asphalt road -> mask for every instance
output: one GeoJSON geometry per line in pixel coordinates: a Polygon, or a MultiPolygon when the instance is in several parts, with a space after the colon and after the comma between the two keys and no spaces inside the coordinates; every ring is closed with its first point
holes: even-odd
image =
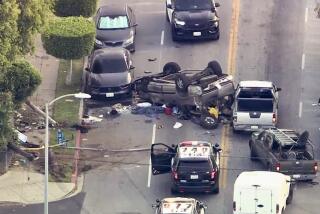
{"type": "MultiPolygon", "coordinates": [[[[169,26],[166,22],[164,1],[149,0],[117,1],[101,1],[105,4],[113,2],[126,2],[131,5],[137,16],[138,27],[136,45],[136,51],[133,55],[136,76],[144,75],[144,71],[159,72],[164,64],[169,61],[178,62],[183,68],[202,69],[211,59],[217,59],[221,64],[223,69],[234,75],[236,81],[249,79],[270,80],[281,88],[279,110],[279,127],[309,130],[316,149],[316,155],[319,159],[319,128],[320,108],[312,107],[312,103],[318,100],[320,93],[319,56],[320,44],[318,39],[320,34],[319,21],[313,12],[314,1],[286,0],[228,0],[220,2],[219,14],[221,19],[221,33],[220,40],[216,42],[173,43],[171,40],[169,26]],[[157,58],[151,63],[148,58],[157,58]]],[[[151,146],[154,124],[164,126],[155,129],[154,142],[173,144],[184,140],[197,139],[209,140],[221,144],[223,148],[222,173],[220,179],[221,189],[219,195],[199,194],[186,195],[204,201],[208,206],[207,213],[224,214],[232,213],[232,197],[234,180],[241,171],[248,170],[262,169],[258,163],[252,163],[249,158],[248,143],[249,134],[233,134],[228,125],[220,125],[218,129],[208,132],[189,121],[179,121],[184,125],[179,129],[173,129],[173,125],[177,121],[175,117],[162,115],[158,118],[148,118],[144,116],[136,116],[126,112],[113,119],[105,119],[86,135],[82,145],[110,149],[142,148],[151,146]]],[[[94,168],[85,174],[85,181],[82,199],[68,199],[57,203],[60,208],[71,214],[153,213],[151,205],[156,199],[170,196],[170,174],[153,176],[149,173],[149,152],[142,152],[114,153],[92,153],[87,163],[94,168]]],[[[302,183],[297,186],[292,205],[287,207],[286,214],[318,214],[318,197],[320,193],[318,184],[302,183]]],[[[6,209],[0,208],[0,213],[41,213],[37,206],[31,206],[26,208],[10,207],[6,209]]],[[[106,112],[109,108],[93,108],[88,111],[97,116],[106,112]]],[[[49,213],[57,213],[53,206],[49,213]]]]}

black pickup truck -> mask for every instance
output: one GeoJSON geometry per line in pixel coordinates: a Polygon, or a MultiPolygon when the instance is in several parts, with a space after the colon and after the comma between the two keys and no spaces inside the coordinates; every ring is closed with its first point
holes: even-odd
{"type": "Polygon", "coordinates": [[[309,138],[309,133],[306,131],[301,134],[293,130],[274,128],[256,132],[253,133],[249,142],[251,160],[255,161],[259,161],[269,170],[283,173],[292,177],[296,180],[303,180],[312,181],[317,175],[318,167],[317,162],[314,158],[313,144],[311,142],[309,138]]]}

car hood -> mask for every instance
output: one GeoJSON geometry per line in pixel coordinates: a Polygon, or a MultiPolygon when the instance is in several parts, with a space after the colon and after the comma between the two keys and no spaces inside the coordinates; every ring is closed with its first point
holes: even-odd
{"type": "Polygon", "coordinates": [[[175,17],[180,20],[184,21],[188,24],[198,24],[202,25],[203,24],[207,24],[209,20],[212,20],[214,15],[211,11],[204,10],[200,10],[198,11],[191,11],[193,12],[187,11],[176,11],[175,13],[175,17]]]}
{"type": "Polygon", "coordinates": [[[96,38],[101,41],[106,42],[104,41],[109,41],[113,42],[118,41],[122,41],[126,40],[130,37],[130,33],[131,29],[129,28],[125,29],[113,30],[101,30],[97,29],[96,34],[96,38]]]}
{"type": "Polygon", "coordinates": [[[131,76],[129,72],[127,71],[119,73],[111,73],[95,74],[91,73],[90,78],[91,78],[92,86],[101,87],[114,87],[123,86],[129,84],[131,81],[131,76]]]}

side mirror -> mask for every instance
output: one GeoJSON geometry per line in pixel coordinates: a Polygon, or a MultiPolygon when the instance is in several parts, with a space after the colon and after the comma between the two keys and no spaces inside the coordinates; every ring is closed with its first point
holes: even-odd
{"type": "Polygon", "coordinates": [[[89,71],[88,72],[90,71],[89,67],[85,67],[85,71],[89,71]]]}
{"type": "Polygon", "coordinates": [[[139,25],[136,23],[134,24],[132,24],[131,27],[135,27],[139,25]]]}
{"type": "Polygon", "coordinates": [[[175,144],[172,144],[171,147],[174,148],[176,147],[175,144]]]}
{"type": "Polygon", "coordinates": [[[200,203],[200,207],[206,209],[207,209],[207,205],[203,204],[205,203],[200,203]]]}
{"type": "Polygon", "coordinates": [[[132,65],[130,65],[130,70],[134,69],[135,67],[132,65]]]}
{"type": "Polygon", "coordinates": [[[213,5],[216,7],[220,7],[220,3],[217,2],[213,5]]]}
{"type": "Polygon", "coordinates": [[[219,144],[217,142],[214,146],[214,150],[218,152],[222,151],[222,149],[221,149],[219,144]]]}
{"type": "Polygon", "coordinates": [[[276,88],[276,91],[281,91],[283,89],[279,88],[276,88]]]}
{"type": "Polygon", "coordinates": [[[172,9],[172,5],[171,4],[167,4],[167,8],[170,9],[172,9]]]}

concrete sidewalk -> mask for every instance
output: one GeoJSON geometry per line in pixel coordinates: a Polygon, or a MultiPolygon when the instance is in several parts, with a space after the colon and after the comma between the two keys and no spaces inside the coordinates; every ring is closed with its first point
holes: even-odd
{"type": "MultiPolygon", "coordinates": [[[[0,177],[0,202],[13,202],[25,204],[43,203],[44,195],[44,175],[40,173],[28,170],[21,167],[18,168],[14,167],[10,168],[8,172],[0,177]]],[[[42,80],[40,85],[34,94],[30,99],[34,104],[41,108],[48,102],[55,98],[56,87],[59,65],[60,60],[47,54],[42,45],[40,34],[36,39],[35,44],[35,53],[31,56],[26,56],[27,59],[40,73],[42,80]]],[[[83,178],[79,176],[78,180],[73,178],[74,182],[66,183],[59,183],[49,182],[49,201],[54,201],[73,196],[82,191],[83,178]]],[[[44,137],[44,131],[35,129],[25,133],[32,142],[38,144],[42,144],[44,137]]]]}
{"type": "MultiPolygon", "coordinates": [[[[34,172],[30,172],[26,169],[20,168],[14,168],[9,171],[5,174],[0,177],[0,202],[12,202],[26,204],[43,203],[44,199],[44,175],[39,173],[34,172]]],[[[61,183],[49,182],[48,188],[49,196],[49,201],[55,201],[63,199],[69,197],[71,197],[81,192],[83,183],[83,178],[82,176],[78,178],[78,187],[76,190],[73,183],[61,183]]]]}
{"type": "Polygon", "coordinates": [[[35,52],[32,56],[28,56],[27,59],[40,73],[42,80],[41,84],[33,95],[30,99],[34,104],[40,107],[44,107],[45,103],[50,101],[55,98],[56,84],[58,75],[59,63],[59,59],[56,58],[47,54],[42,45],[40,34],[35,41],[35,52]]]}

